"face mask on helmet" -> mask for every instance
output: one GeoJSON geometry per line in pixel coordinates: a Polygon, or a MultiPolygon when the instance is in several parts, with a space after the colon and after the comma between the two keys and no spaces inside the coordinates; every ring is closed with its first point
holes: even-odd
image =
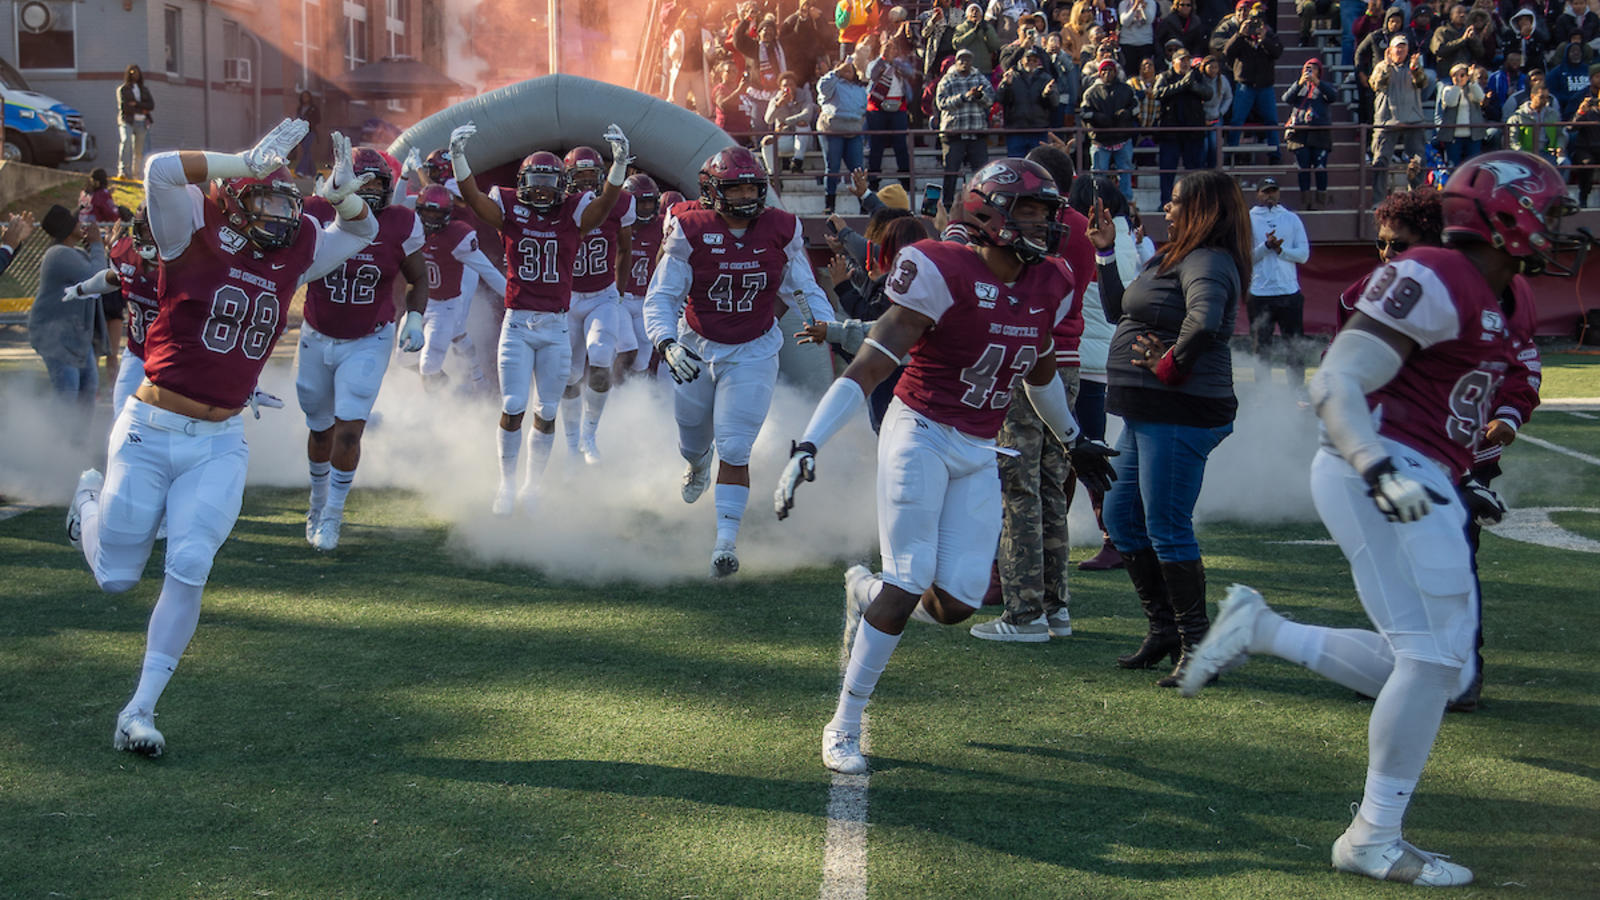
{"type": "Polygon", "coordinates": [[[527,171],[520,177],[517,194],[519,201],[543,213],[547,213],[561,203],[562,195],[562,177],[554,172],[527,171]]]}
{"type": "Polygon", "coordinates": [[[760,215],[764,208],[766,193],[766,182],[738,181],[724,181],[716,185],[715,209],[722,214],[739,219],[752,219],[760,215]],[[731,191],[739,194],[737,198],[730,196],[731,191]],[[754,187],[754,193],[743,188],[754,187]]]}
{"type": "Polygon", "coordinates": [[[141,259],[150,262],[157,261],[159,251],[149,226],[148,220],[142,212],[133,219],[131,235],[134,247],[141,259]]]}
{"type": "Polygon", "coordinates": [[[599,169],[584,167],[569,170],[567,190],[568,194],[580,194],[585,192],[600,193],[602,179],[599,169]]]}
{"type": "Polygon", "coordinates": [[[636,219],[641,222],[648,222],[654,219],[660,210],[659,198],[652,196],[640,196],[635,198],[635,211],[636,219]]]}
{"type": "Polygon", "coordinates": [[[451,216],[451,211],[433,206],[424,206],[419,204],[416,211],[425,233],[431,234],[439,232],[449,223],[451,216]]]}
{"type": "Polygon", "coordinates": [[[247,220],[243,229],[246,236],[260,249],[280,249],[293,243],[300,227],[301,201],[299,197],[280,190],[257,186],[249,189],[238,198],[247,220]]]}
{"type": "Polygon", "coordinates": [[[1054,254],[1062,233],[1056,218],[1060,204],[1036,197],[1017,197],[1013,195],[995,193],[985,197],[986,205],[976,212],[982,238],[988,243],[1012,249],[1024,264],[1033,265],[1054,254]]]}
{"type": "Polygon", "coordinates": [[[389,180],[385,177],[375,177],[357,191],[358,196],[368,205],[372,212],[377,213],[383,211],[387,206],[391,197],[392,188],[389,180]]]}

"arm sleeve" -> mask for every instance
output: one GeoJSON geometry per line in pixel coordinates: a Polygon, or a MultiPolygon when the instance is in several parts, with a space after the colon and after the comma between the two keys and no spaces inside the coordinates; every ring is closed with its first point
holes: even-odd
{"type": "MultiPolygon", "coordinates": [[[[306,284],[321,278],[340,266],[351,256],[371,243],[378,233],[378,223],[375,216],[369,213],[356,221],[338,217],[327,226],[318,229],[316,246],[311,265],[301,277],[300,284],[306,284]]],[[[316,220],[307,218],[314,225],[316,220]]]]}
{"type": "Polygon", "coordinates": [[[816,281],[809,258],[805,250],[803,235],[796,220],[795,233],[786,247],[787,261],[780,290],[780,299],[787,303],[797,293],[803,295],[811,308],[814,323],[826,323],[836,321],[831,303],[816,281]]]}
{"type": "Polygon", "coordinates": [[[1331,442],[1342,457],[1359,472],[1364,473],[1388,456],[1376,430],[1365,396],[1392,380],[1400,371],[1403,361],[1394,348],[1380,338],[1364,331],[1346,328],[1337,335],[1309,387],[1310,398],[1331,442]]]}
{"type": "Polygon", "coordinates": [[[1311,250],[1303,221],[1296,215],[1290,215],[1290,221],[1292,225],[1289,239],[1285,241],[1280,251],[1281,258],[1295,264],[1303,264],[1308,261],[1311,250]]]}
{"type": "Polygon", "coordinates": [[[186,250],[195,230],[203,226],[203,209],[204,197],[199,188],[188,183],[178,151],[169,151],[155,154],[149,158],[146,169],[146,204],[150,229],[164,260],[176,259],[186,250]]]}
{"type": "Polygon", "coordinates": [[[1066,386],[1058,373],[1047,385],[1035,385],[1025,380],[1024,385],[1028,399],[1041,420],[1048,426],[1057,439],[1067,445],[1078,437],[1081,431],[1070,407],[1066,386]]]}
{"type": "Polygon", "coordinates": [[[676,337],[678,312],[692,285],[693,273],[689,261],[690,246],[680,229],[674,229],[663,240],[662,254],[646,291],[644,314],[647,337],[653,345],[659,345],[664,340],[676,337]]]}
{"type": "Polygon", "coordinates": [[[1097,255],[1096,264],[1097,281],[1102,309],[1107,322],[1114,324],[1121,320],[1124,286],[1119,267],[1114,257],[1108,260],[1097,255]]]}
{"type": "Polygon", "coordinates": [[[78,283],[80,293],[97,296],[118,290],[117,286],[110,282],[109,277],[113,274],[111,270],[103,268],[88,279],[78,283]]]}
{"type": "MultiPolygon", "coordinates": [[[[497,269],[478,247],[475,234],[467,234],[452,253],[464,265],[463,278],[469,272],[475,273],[475,277],[482,280],[485,286],[495,292],[496,296],[504,297],[507,287],[505,274],[497,269]]],[[[463,294],[471,293],[463,285],[463,294]]]]}

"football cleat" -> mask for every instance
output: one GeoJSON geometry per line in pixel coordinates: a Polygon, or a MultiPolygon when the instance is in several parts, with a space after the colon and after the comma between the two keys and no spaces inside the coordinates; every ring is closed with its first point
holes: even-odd
{"type": "Polygon", "coordinates": [[[1063,607],[1046,615],[1047,626],[1051,637],[1064,637],[1071,636],[1072,632],[1070,614],[1067,607],[1063,607]]]}
{"type": "Polygon", "coordinates": [[[502,482],[498,489],[492,507],[492,512],[495,516],[504,517],[511,515],[515,505],[515,488],[510,482],[502,482]]]}
{"type": "Polygon", "coordinates": [[[710,482],[712,452],[708,449],[700,461],[687,464],[682,480],[682,496],[685,503],[693,504],[705,492],[710,482]]]}
{"type": "Polygon", "coordinates": [[[318,524],[321,518],[321,509],[310,509],[306,515],[305,534],[307,542],[314,547],[316,543],[315,535],[318,524]]]}
{"type": "Polygon", "coordinates": [[[1035,621],[1013,625],[1001,617],[972,626],[968,631],[972,636],[986,640],[1008,642],[1047,642],[1050,637],[1050,629],[1045,616],[1041,615],[1035,621]]]}
{"type": "Polygon", "coordinates": [[[154,712],[147,710],[127,709],[119,713],[113,737],[114,750],[138,753],[153,758],[161,756],[165,747],[164,735],[153,725],[154,712]]]}
{"type": "Polygon", "coordinates": [[[1363,875],[1380,881],[1393,881],[1422,886],[1446,887],[1467,885],[1473,880],[1472,872],[1465,867],[1446,861],[1445,857],[1423,851],[1401,839],[1385,844],[1358,845],[1350,842],[1348,832],[1339,837],[1332,846],[1332,867],[1339,871],[1363,875]]]}
{"type": "Polygon", "coordinates": [[[727,577],[736,573],[739,569],[739,562],[734,543],[719,541],[716,545],[711,556],[710,573],[712,577],[717,578],[727,577]]]}
{"type": "Polygon", "coordinates": [[[1189,652],[1178,685],[1182,696],[1193,697],[1222,672],[1240,665],[1248,660],[1248,650],[1258,618],[1269,610],[1259,592],[1244,585],[1233,584],[1220,604],[1217,617],[1200,643],[1189,652]]]}
{"type": "Polygon", "coordinates": [[[70,544],[75,548],[82,550],[81,526],[82,520],[82,507],[84,503],[97,500],[104,484],[104,477],[98,470],[90,469],[82,473],[67,512],[66,523],[66,534],[70,544]]]}
{"type": "Polygon", "coordinates": [[[324,552],[332,551],[338,546],[343,518],[342,514],[321,515],[311,541],[311,545],[319,551],[324,552]]]}
{"type": "Polygon", "coordinates": [[[825,767],[840,774],[855,775],[865,774],[868,769],[867,761],[861,750],[859,735],[831,728],[825,728],[823,733],[822,756],[825,767]]]}

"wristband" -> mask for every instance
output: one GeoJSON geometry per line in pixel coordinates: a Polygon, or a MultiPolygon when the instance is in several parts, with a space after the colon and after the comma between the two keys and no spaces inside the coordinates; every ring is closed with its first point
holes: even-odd
{"type": "Polygon", "coordinates": [[[341,218],[350,221],[358,220],[368,208],[366,203],[357,193],[351,193],[342,200],[335,208],[341,218]]]}
{"type": "Polygon", "coordinates": [[[253,177],[254,173],[249,168],[241,154],[204,151],[203,156],[206,164],[207,178],[220,178],[225,179],[253,177]]]}
{"type": "Polygon", "coordinates": [[[1174,348],[1169,348],[1167,352],[1161,357],[1154,371],[1155,376],[1165,385],[1178,385],[1187,380],[1187,374],[1179,372],[1175,361],[1174,348]]]}

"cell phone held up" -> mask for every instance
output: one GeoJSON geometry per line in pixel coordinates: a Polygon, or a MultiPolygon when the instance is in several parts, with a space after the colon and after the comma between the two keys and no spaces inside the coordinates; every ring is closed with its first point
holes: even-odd
{"type": "Polygon", "coordinates": [[[939,185],[929,184],[924,187],[924,192],[920,210],[920,215],[931,218],[936,216],[941,202],[942,191],[939,185]]]}

